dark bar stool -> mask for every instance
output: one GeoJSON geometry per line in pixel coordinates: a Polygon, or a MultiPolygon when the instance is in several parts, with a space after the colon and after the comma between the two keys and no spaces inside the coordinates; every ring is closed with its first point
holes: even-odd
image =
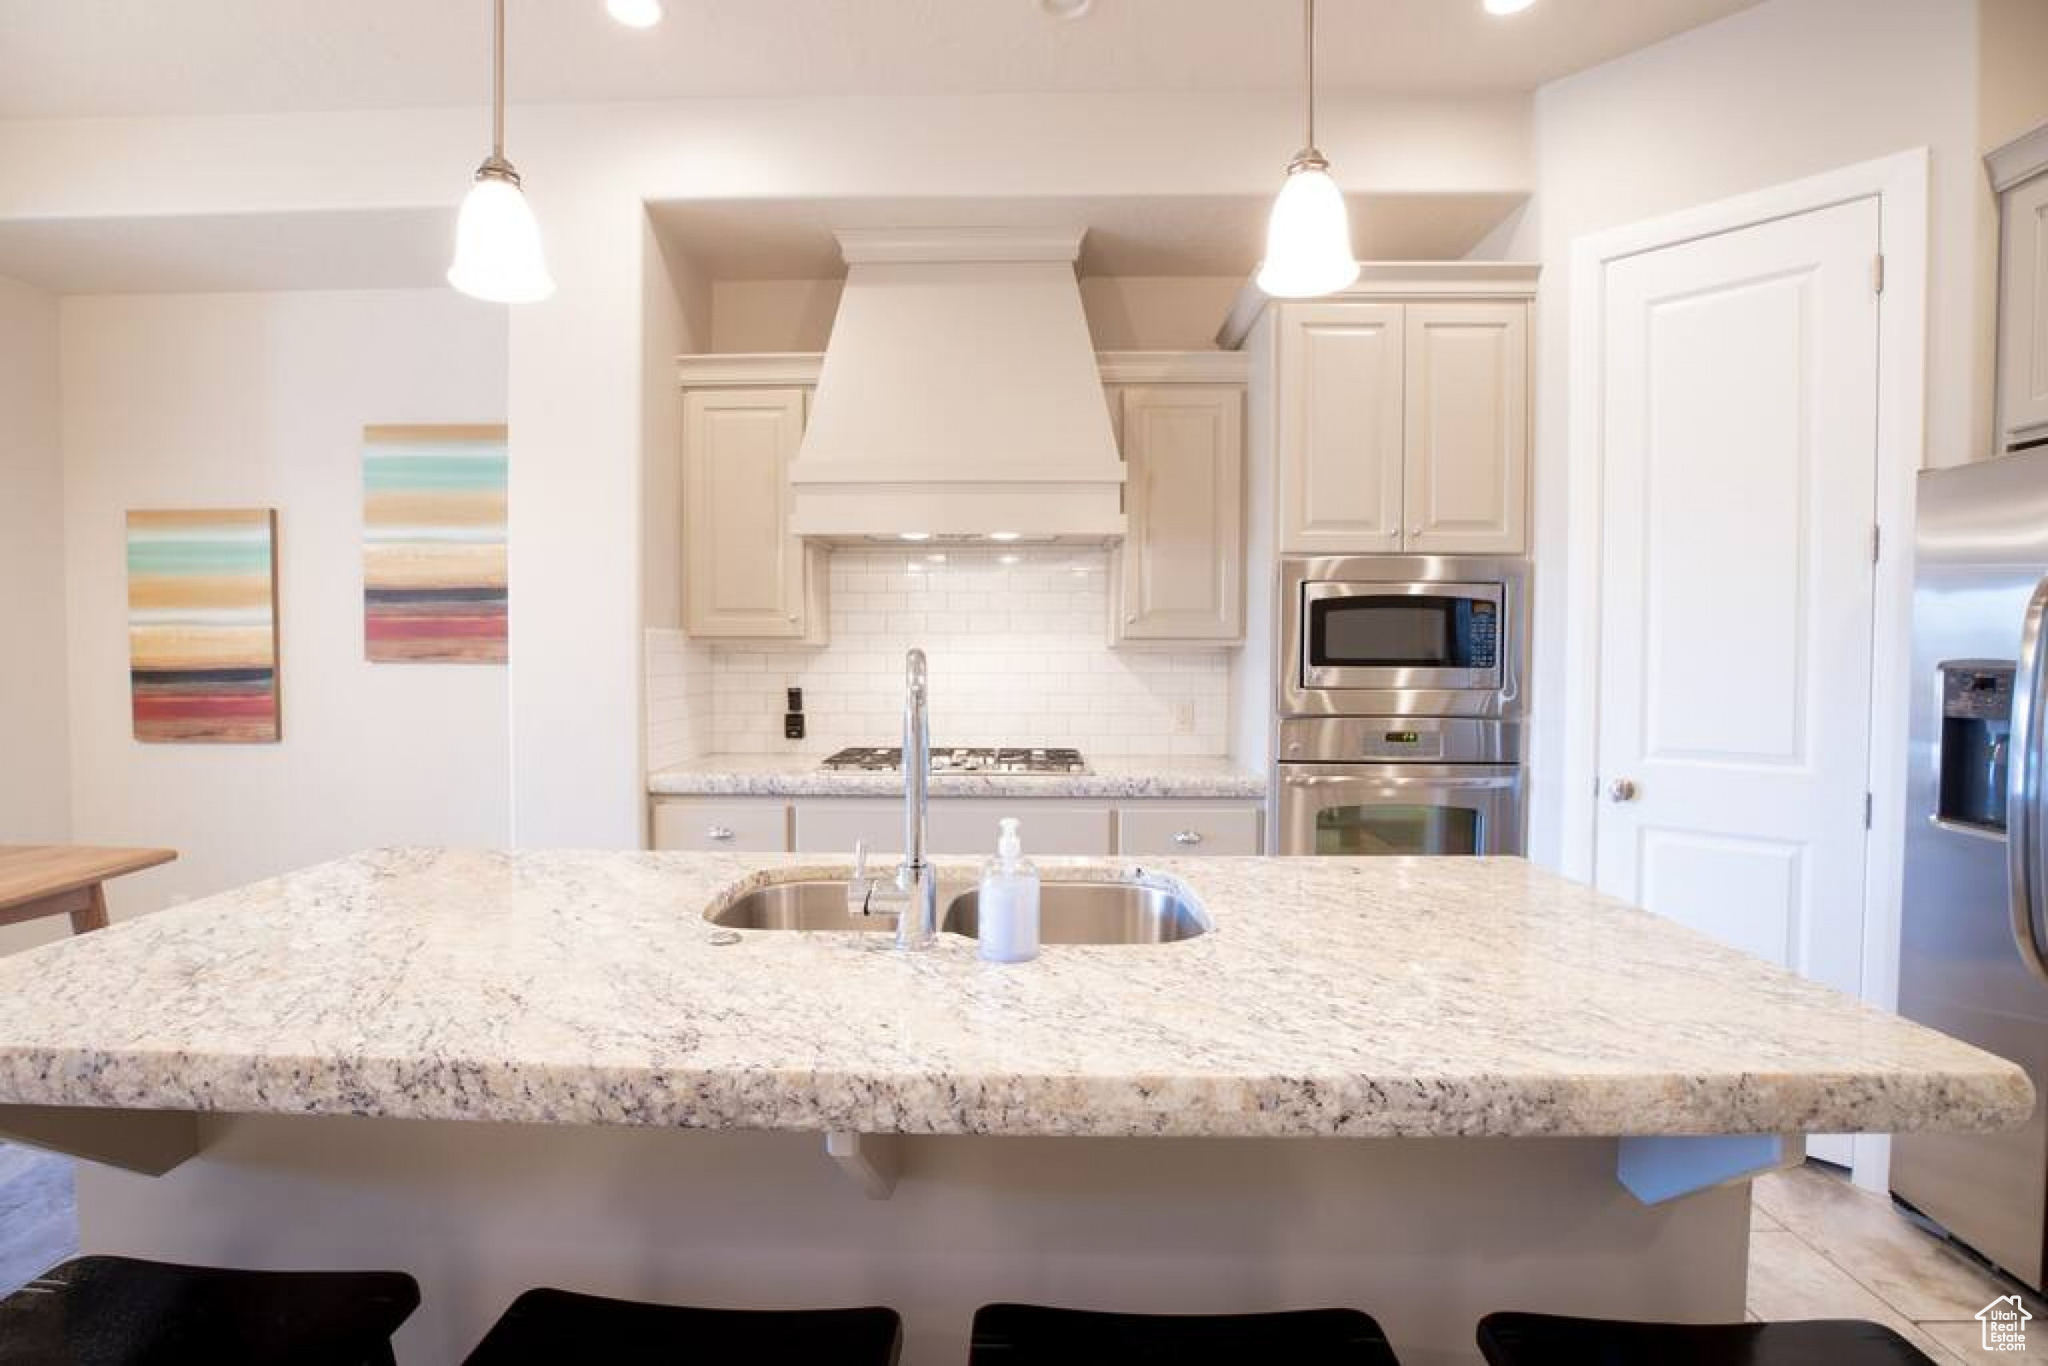
{"type": "Polygon", "coordinates": [[[679,1307],[613,1299],[543,1288],[526,1291],[509,1307],[465,1361],[465,1366],[560,1366],[574,1362],[601,1362],[608,1366],[726,1366],[735,1362],[788,1362],[819,1366],[893,1366],[900,1350],[900,1318],[893,1310],[879,1307],[831,1310],[759,1311],[679,1307]]]}
{"type": "Polygon", "coordinates": [[[0,1358],[9,1366],[166,1366],[200,1362],[237,1366],[393,1366],[390,1339],[421,1301],[414,1278],[398,1272],[278,1272],[194,1267],[112,1256],[86,1256],[62,1264],[0,1302],[0,1358]]]}
{"type": "Polygon", "coordinates": [[[1234,1315],[1147,1315],[1086,1311],[1013,1304],[994,1304],[981,1308],[974,1317],[970,1366],[1192,1366],[1246,1366],[1250,1363],[1285,1363],[1289,1366],[1399,1366],[1378,1323],[1362,1312],[1343,1308],[1234,1315]]]}
{"type": "Polygon", "coordinates": [[[1689,1325],[1600,1320],[1518,1313],[1495,1313],[1481,1320],[1477,1333],[1478,1345],[1489,1366],[1934,1366],[1930,1359],[1894,1331],[1879,1324],[1855,1320],[1806,1321],[1763,1324],[1689,1325]]]}

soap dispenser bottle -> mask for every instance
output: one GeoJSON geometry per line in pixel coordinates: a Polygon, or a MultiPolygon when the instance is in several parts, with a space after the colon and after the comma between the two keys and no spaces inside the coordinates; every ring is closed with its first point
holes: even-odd
{"type": "Polygon", "coordinates": [[[1040,933],[1040,879],[1034,864],[1022,857],[1018,819],[1001,819],[997,854],[985,861],[979,890],[977,926],[980,958],[996,962],[1023,962],[1038,956],[1040,933]]]}

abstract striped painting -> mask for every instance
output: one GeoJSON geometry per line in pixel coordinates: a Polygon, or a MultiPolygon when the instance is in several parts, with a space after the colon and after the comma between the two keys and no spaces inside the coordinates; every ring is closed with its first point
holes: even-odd
{"type": "Polygon", "coordinates": [[[127,554],[132,710],[135,739],[146,742],[263,743],[280,739],[275,558],[275,513],[268,509],[132,511],[127,514],[127,554]]]}
{"type": "Polygon", "coordinates": [[[369,661],[503,663],[507,658],[506,499],[506,429],[502,426],[373,426],[364,428],[365,646],[369,661]]]}

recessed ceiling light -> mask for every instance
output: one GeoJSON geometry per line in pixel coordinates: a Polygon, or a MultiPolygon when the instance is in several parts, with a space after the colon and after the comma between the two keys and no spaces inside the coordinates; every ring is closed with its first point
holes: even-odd
{"type": "Polygon", "coordinates": [[[1038,7],[1046,14],[1056,19],[1067,21],[1076,20],[1086,15],[1092,7],[1093,0],[1037,0],[1038,7]]]}
{"type": "Polygon", "coordinates": [[[932,533],[926,532],[904,532],[898,534],[898,539],[907,542],[922,542],[932,540],[932,533]]]}
{"type": "Polygon", "coordinates": [[[1008,531],[989,532],[988,539],[995,542],[1013,542],[1020,539],[1020,533],[1008,531]]]}
{"type": "Polygon", "coordinates": [[[1498,16],[1511,15],[1529,9],[1536,0],[1483,0],[1484,9],[1489,13],[1498,16]]]}
{"type": "Polygon", "coordinates": [[[641,29],[650,28],[659,23],[663,16],[663,9],[660,0],[607,0],[607,10],[614,19],[627,26],[641,29]]]}

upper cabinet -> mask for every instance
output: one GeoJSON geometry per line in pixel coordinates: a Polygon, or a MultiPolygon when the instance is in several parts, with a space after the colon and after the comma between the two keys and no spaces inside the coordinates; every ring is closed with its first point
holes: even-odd
{"type": "Polygon", "coordinates": [[[2010,450],[2048,442],[2048,126],[1997,149],[1987,158],[1994,186],[2000,193],[2000,265],[1997,386],[1999,449],[2010,450]]]}
{"type": "Polygon", "coordinates": [[[802,437],[806,395],[802,388],[691,389],[685,392],[683,437],[685,628],[692,635],[714,638],[815,639],[825,626],[821,603],[824,567],[789,530],[791,495],[788,471],[802,437]]]}
{"type": "Polygon", "coordinates": [[[1224,331],[1225,344],[1243,343],[1254,355],[1254,386],[1270,386],[1270,430],[1254,429],[1253,444],[1274,470],[1278,547],[1282,554],[1329,555],[1377,553],[1520,555],[1527,549],[1530,420],[1529,316],[1535,268],[1498,263],[1449,263],[1439,266],[1369,266],[1361,283],[1345,294],[1303,303],[1247,300],[1224,331]]]}
{"type": "Polygon", "coordinates": [[[1305,553],[1356,553],[1362,549],[1397,550],[1403,513],[1403,402],[1406,349],[1402,306],[1346,301],[1281,307],[1279,448],[1290,455],[1279,466],[1283,550],[1305,553]]]}
{"type": "Polygon", "coordinates": [[[1424,554],[1477,553],[1511,555],[1524,550],[1528,468],[1528,308],[1522,303],[1454,303],[1406,305],[1403,468],[1404,550],[1424,554]]]}
{"type": "Polygon", "coordinates": [[[1126,468],[1125,505],[1129,530],[1120,551],[1111,640],[1237,642],[1244,634],[1243,385],[1165,384],[1124,387],[1119,394],[1119,425],[1126,468]]]}

